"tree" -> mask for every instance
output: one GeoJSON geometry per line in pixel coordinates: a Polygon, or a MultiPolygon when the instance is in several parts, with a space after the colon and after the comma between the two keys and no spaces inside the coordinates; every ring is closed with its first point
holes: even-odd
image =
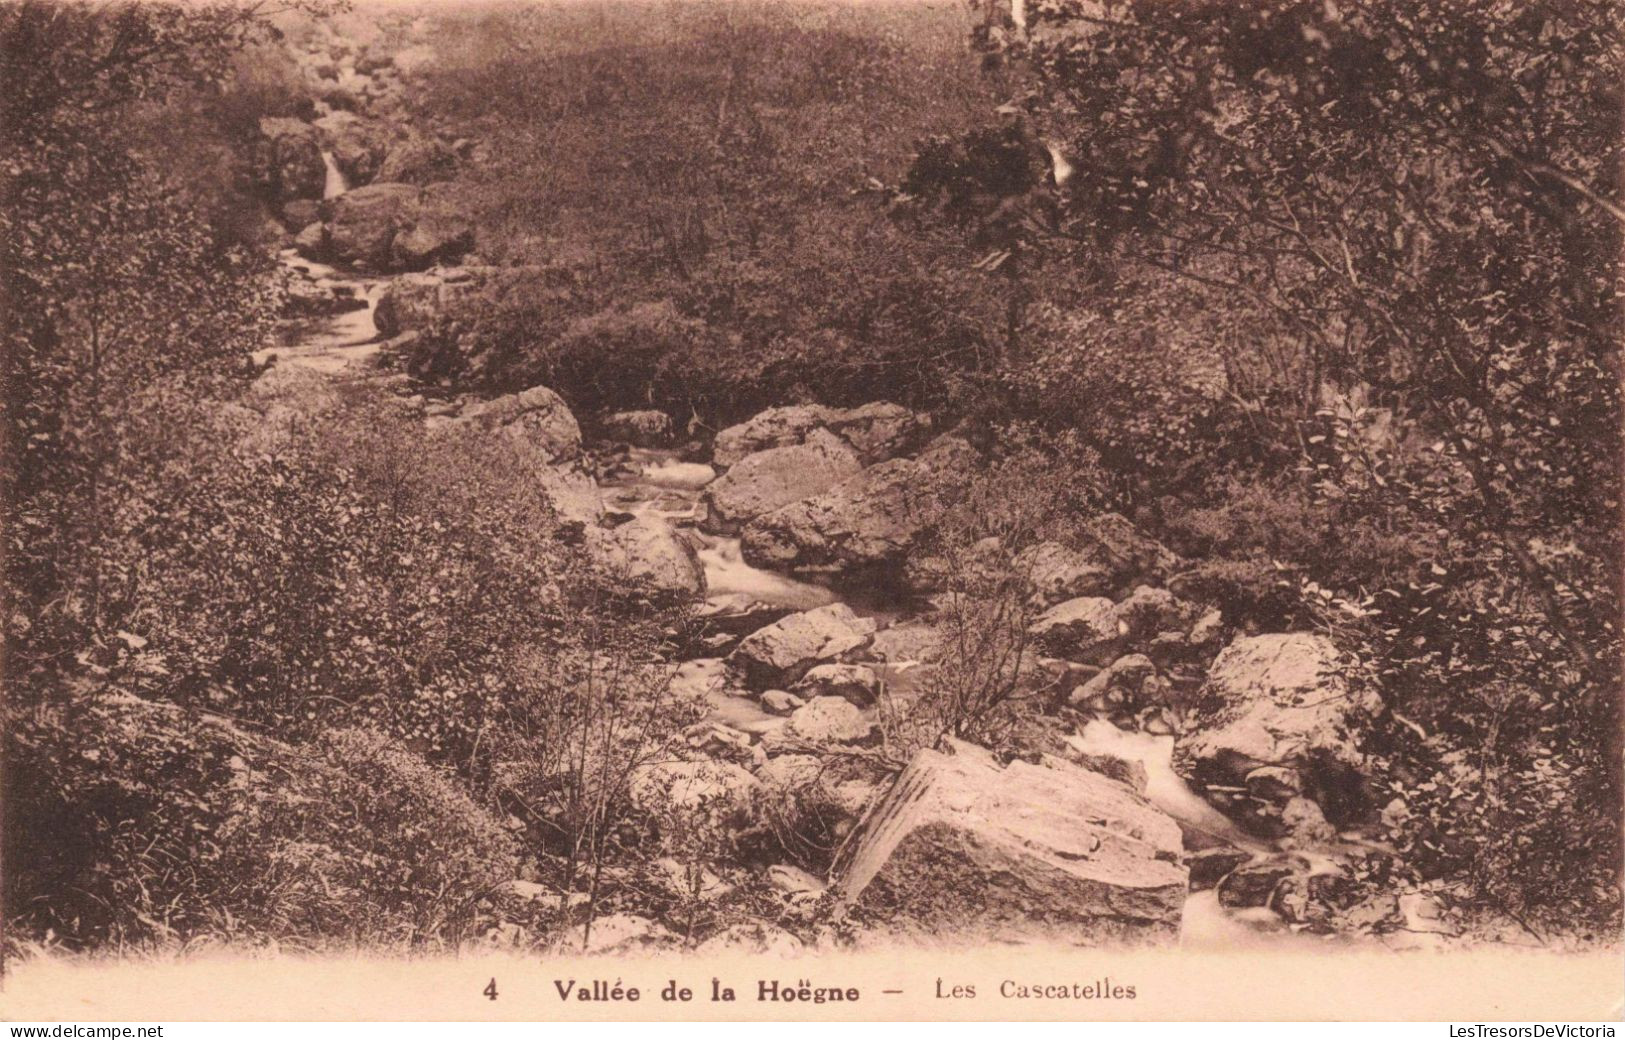
{"type": "MultiPolygon", "coordinates": [[[[1512,683],[1539,691],[1544,726],[1560,721],[1575,767],[1610,805],[1619,794],[1620,363],[1619,256],[1625,213],[1620,191],[1623,16],[1615,4],[1583,2],[1526,5],[1503,0],[1260,0],[1046,0],[990,11],[977,39],[990,56],[1016,71],[1020,92],[1006,107],[1057,148],[1071,172],[1058,193],[1059,219],[1025,221],[1023,243],[1087,276],[1082,307],[1112,319],[1133,310],[1133,296],[1169,279],[1203,292],[1201,308],[1256,331],[1255,366],[1269,378],[1247,387],[1231,365],[1225,405],[1245,420],[1233,428],[1274,442],[1257,457],[1295,461],[1305,508],[1409,538],[1419,549],[1414,580],[1384,588],[1353,581],[1327,593],[1358,607],[1391,704],[1431,700],[1441,728],[1457,724],[1446,705],[1481,701],[1490,685],[1512,683]]],[[[1209,469],[1233,471],[1240,453],[1213,450],[1209,469]]],[[[1324,575],[1329,561],[1299,561],[1324,575]]]]}

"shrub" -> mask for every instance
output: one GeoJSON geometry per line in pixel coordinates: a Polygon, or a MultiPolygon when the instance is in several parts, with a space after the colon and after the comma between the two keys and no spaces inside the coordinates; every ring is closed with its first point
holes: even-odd
{"type": "Polygon", "coordinates": [[[453,945],[473,935],[478,901],[516,873],[517,850],[510,836],[439,771],[374,732],[337,730],[306,751],[248,732],[222,719],[122,695],[94,696],[81,695],[7,720],[6,908],[27,934],[79,946],[227,940],[315,946],[356,943],[391,946],[453,945]]]}

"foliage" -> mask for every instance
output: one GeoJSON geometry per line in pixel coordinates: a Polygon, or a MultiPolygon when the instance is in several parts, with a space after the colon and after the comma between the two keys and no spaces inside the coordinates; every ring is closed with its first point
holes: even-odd
{"type": "Polygon", "coordinates": [[[15,718],[7,728],[6,904],[28,933],[76,948],[89,944],[127,948],[151,943],[222,940],[289,945],[358,942],[388,946],[453,945],[472,937],[478,922],[477,904],[515,870],[516,848],[511,837],[444,774],[374,732],[338,729],[304,750],[243,731],[215,716],[191,713],[121,695],[75,697],[15,718]]]}

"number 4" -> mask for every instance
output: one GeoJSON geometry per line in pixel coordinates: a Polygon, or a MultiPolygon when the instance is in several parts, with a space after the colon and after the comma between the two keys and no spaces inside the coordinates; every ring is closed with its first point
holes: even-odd
{"type": "Polygon", "coordinates": [[[495,978],[493,977],[482,992],[490,1000],[495,1001],[498,996],[498,992],[495,978]]]}

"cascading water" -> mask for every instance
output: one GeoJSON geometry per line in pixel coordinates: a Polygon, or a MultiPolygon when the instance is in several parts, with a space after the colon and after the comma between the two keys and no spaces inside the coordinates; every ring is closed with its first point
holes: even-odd
{"type": "Polygon", "coordinates": [[[323,199],[331,199],[343,194],[350,189],[346,177],[330,152],[323,150],[322,157],[325,169],[325,177],[323,193],[323,199]]]}

